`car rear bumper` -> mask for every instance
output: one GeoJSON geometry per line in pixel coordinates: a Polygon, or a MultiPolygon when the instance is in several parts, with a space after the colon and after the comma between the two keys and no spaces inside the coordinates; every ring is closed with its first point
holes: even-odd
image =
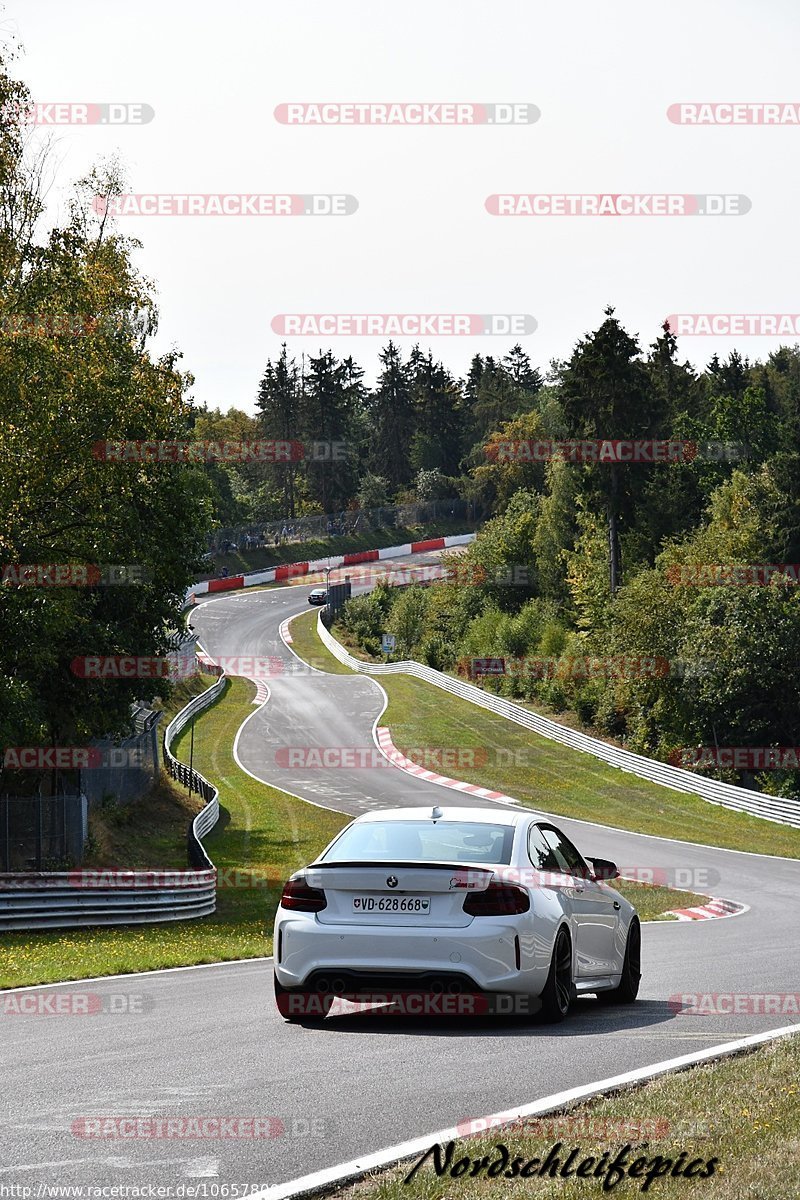
{"type": "Polygon", "coordinates": [[[320,977],[360,987],[378,985],[385,979],[385,986],[406,986],[425,991],[437,980],[461,982],[463,991],[469,983],[480,991],[505,991],[534,994],[545,984],[536,971],[520,971],[517,966],[516,930],[500,921],[458,928],[433,928],[421,930],[417,927],[332,925],[289,914],[276,922],[275,974],[284,988],[316,987],[320,977]]]}

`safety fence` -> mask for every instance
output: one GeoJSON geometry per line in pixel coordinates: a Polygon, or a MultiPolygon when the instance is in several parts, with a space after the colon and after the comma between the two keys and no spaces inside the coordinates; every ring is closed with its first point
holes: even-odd
{"type": "Polygon", "coordinates": [[[214,531],[209,540],[209,547],[212,553],[221,554],[234,551],[265,549],[280,543],[326,539],[332,537],[366,533],[388,528],[408,528],[440,521],[463,521],[468,524],[477,522],[486,515],[481,503],[457,498],[450,498],[367,509],[359,509],[275,520],[223,528],[214,531]]]}
{"type": "Polygon", "coordinates": [[[320,611],[318,629],[321,640],[338,660],[355,671],[371,675],[406,674],[419,678],[449,693],[502,716],[544,737],[593,756],[616,768],[677,791],[693,794],[708,802],[800,829],[800,801],[770,795],[699,776],[690,771],[638,755],[564,726],[532,712],[518,704],[484,691],[476,686],[414,661],[379,664],[368,663],[354,658],[325,626],[320,611]]]}
{"type": "Polygon", "coordinates": [[[0,795],[0,872],[57,869],[65,863],[79,861],[86,837],[88,804],[86,795],[79,792],[69,793],[62,787],[51,794],[44,794],[40,789],[32,795],[0,795]]]}
{"type": "Polygon", "coordinates": [[[176,737],[197,714],[218,698],[227,683],[225,675],[192,701],[172,719],[164,734],[164,757],[166,769],[176,779],[204,799],[204,806],[191,822],[186,840],[190,870],[141,869],[121,870],[79,868],[64,872],[19,872],[0,874],[0,931],[107,925],[129,925],[199,918],[216,911],[216,870],[201,841],[219,818],[218,790],[196,771],[176,759],[170,749],[176,737]]]}

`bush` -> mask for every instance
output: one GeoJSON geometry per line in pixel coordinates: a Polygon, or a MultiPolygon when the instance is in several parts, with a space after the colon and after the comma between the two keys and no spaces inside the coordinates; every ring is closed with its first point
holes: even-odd
{"type": "Polygon", "coordinates": [[[411,586],[402,590],[394,604],[388,623],[387,629],[397,637],[397,655],[401,658],[414,657],[419,645],[424,638],[428,603],[428,592],[424,587],[411,586]]]}

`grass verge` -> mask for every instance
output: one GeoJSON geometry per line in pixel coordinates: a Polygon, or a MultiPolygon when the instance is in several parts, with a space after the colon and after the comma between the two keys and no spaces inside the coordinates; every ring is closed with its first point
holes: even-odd
{"type": "MultiPolygon", "coordinates": [[[[219,872],[218,908],[212,918],[147,926],[0,934],[0,988],[266,955],[272,950],[271,926],[282,883],[289,874],[316,855],[346,822],[344,816],[314,807],[253,779],[238,768],[231,751],[238,726],[252,710],[253,685],[237,678],[229,683],[222,696],[196,720],[193,764],[219,788],[222,813],[218,825],[204,841],[219,872]]],[[[172,748],[178,758],[188,759],[188,729],[172,748]]]]}
{"type": "Polygon", "coordinates": [[[626,898],[635,906],[642,921],[668,920],[677,920],[671,910],[703,905],[708,901],[709,896],[626,879],[615,879],[610,881],[610,886],[626,898]]]}
{"type": "Polygon", "coordinates": [[[315,608],[293,619],[289,627],[292,640],[291,648],[300,658],[313,667],[331,673],[351,675],[353,672],[346,666],[338,661],[322,643],[317,633],[318,609],[315,608]]]}
{"type": "Polygon", "coordinates": [[[145,796],[130,804],[120,804],[112,799],[104,801],[90,812],[87,851],[81,866],[88,869],[103,868],[109,869],[122,868],[187,869],[187,830],[190,822],[203,805],[197,795],[190,795],[163,770],[158,781],[145,796]]]}
{"type": "MultiPolygon", "coordinates": [[[[434,747],[476,751],[472,767],[468,755],[460,754],[458,778],[511,795],[524,803],[547,812],[661,837],[771,855],[800,858],[800,831],[709,803],[697,796],[673,791],[612,767],[591,756],[573,750],[411,676],[393,675],[379,678],[390,700],[380,723],[390,728],[395,745],[414,760],[415,750],[434,747]]],[[[293,648],[299,653],[301,643],[319,668],[328,670],[325,655],[332,659],[312,627],[293,648]]]]}
{"type": "Polygon", "coordinates": [[[588,1102],[563,1114],[519,1122],[510,1127],[455,1142],[452,1159],[488,1160],[481,1174],[473,1177],[471,1165],[457,1178],[448,1170],[437,1178],[430,1157],[407,1184],[402,1181],[414,1167],[414,1160],[334,1193],[337,1200],[435,1200],[446,1195],[449,1200],[528,1200],[533,1194],[575,1200],[610,1193],[623,1200],[644,1194],[706,1200],[787,1200],[798,1195],[797,1182],[800,1177],[800,1108],[797,1104],[800,1039],[796,1036],[782,1039],[758,1050],[651,1081],[643,1086],[588,1102]],[[606,1190],[602,1176],[561,1178],[567,1157],[577,1147],[572,1172],[587,1158],[594,1159],[584,1171],[598,1170],[627,1145],[627,1167],[642,1158],[648,1162],[638,1179],[627,1176],[606,1190]],[[509,1164],[519,1157],[518,1171],[534,1158],[527,1178],[486,1178],[486,1169],[504,1160],[497,1144],[507,1147],[509,1164]],[[673,1177],[672,1172],[701,1159],[693,1170],[702,1174],[711,1159],[716,1160],[710,1178],[673,1177]],[[671,1161],[667,1171],[644,1190],[655,1157],[671,1161]],[[555,1176],[538,1174],[557,1142],[555,1176]]]}

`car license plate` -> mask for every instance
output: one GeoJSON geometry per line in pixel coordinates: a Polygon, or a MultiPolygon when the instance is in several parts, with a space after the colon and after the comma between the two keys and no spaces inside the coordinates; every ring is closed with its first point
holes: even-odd
{"type": "Polygon", "coordinates": [[[430,911],[430,897],[424,896],[371,895],[353,897],[352,903],[354,912],[367,913],[408,913],[418,915],[428,915],[430,911]]]}

